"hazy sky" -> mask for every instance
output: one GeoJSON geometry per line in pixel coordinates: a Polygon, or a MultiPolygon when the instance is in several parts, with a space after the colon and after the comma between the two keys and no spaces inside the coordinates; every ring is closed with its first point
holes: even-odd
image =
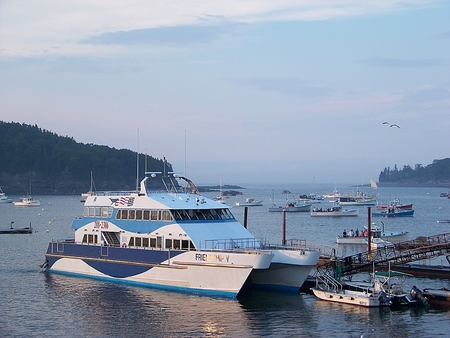
{"type": "Polygon", "coordinates": [[[437,159],[450,157],[450,2],[429,0],[377,1],[335,0],[244,0],[86,1],[80,0],[52,1],[0,0],[0,120],[35,125],[60,135],[73,137],[76,141],[136,150],[160,158],[166,157],[177,172],[184,173],[198,184],[275,183],[368,183],[371,178],[376,180],[383,167],[426,165],[437,159]],[[400,128],[388,126],[385,121],[398,124],[400,128]]]}

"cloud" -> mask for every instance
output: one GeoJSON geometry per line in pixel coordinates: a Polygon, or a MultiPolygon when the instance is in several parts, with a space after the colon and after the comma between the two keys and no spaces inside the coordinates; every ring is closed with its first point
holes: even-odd
{"type": "Polygon", "coordinates": [[[103,45],[122,45],[126,46],[137,45],[160,45],[173,44],[185,46],[190,45],[205,44],[231,36],[235,34],[237,30],[243,24],[226,24],[224,25],[209,26],[197,25],[187,25],[172,27],[165,27],[141,29],[126,31],[120,31],[100,34],[81,41],[82,44],[103,45]]]}
{"type": "Polygon", "coordinates": [[[429,59],[407,60],[403,59],[383,58],[376,58],[372,59],[368,59],[360,61],[360,63],[373,67],[390,68],[418,68],[433,67],[437,66],[441,64],[441,60],[435,59],[429,59]]]}
{"type": "Polygon", "coordinates": [[[232,82],[260,90],[276,92],[292,96],[308,98],[326,96],[330,95],[333,91],[328,87],[321,84],[317,84],[296,78],[269,77],[267,78],[257,78],[237,79],[232,82]]]}

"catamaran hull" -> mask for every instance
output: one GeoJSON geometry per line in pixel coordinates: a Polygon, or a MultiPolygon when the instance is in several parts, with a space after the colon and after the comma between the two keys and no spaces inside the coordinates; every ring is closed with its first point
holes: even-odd
{"type": "Polygon", "coordinates": [[[120,282],[174,290],[182,290],[234,297],[238,294],[253,269],[267,269],[270,265],[273,255],[269,253],[240,253],[151,250],[76,244],[72,243],[59,243],[51,242],[46,254],[47,271],[115,281],[120,282]]]}
{"type": "Polygon", "coordinates": [[[298,292],[308,276],[311,270],[316,266],[320,256],[319,252],[312,251],[290,250],[272,250],[274,257],[268,269],[253,270],[251,274],[251,279],[253,284],[258,287],[291,291],[298,292]]]}

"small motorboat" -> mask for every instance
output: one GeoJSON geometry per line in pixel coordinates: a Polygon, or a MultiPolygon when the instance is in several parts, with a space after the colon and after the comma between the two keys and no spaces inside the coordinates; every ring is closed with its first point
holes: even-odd
{"type": "Polygon", "coordinates": [[[427,288],[423,290],[423,294],[427,299],[430,305],[433,306],[446,307],[450,307],[450,290],[449,290],[445,288],[437,289],[433,289],[427,288]]]}
{"type": "Polygon", "coordinates": [[[243,203],[236,202],[236,206],[260,206],[264,205],[261,203],[264,201],[260,200],[256,200],[252,197],[250,198],[246,198],[246,201],[243,203]]]}
{"type": "Polygon", "coordinates": [[[396,207],[391,207],[379,212],[372,212],[372,216],[377,217],[410,217],[414,216],[414,209],[408,210],[397,209],[396,207]]]}

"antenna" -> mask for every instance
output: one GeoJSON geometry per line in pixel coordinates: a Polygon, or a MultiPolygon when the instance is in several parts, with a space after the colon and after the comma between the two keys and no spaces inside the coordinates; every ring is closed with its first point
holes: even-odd
{"type": "Polygon", "coordinates": [[[136,173],[136,191],[140,190],[139,189],[139,127],[137,130],[137,156],[136,173]]]}

